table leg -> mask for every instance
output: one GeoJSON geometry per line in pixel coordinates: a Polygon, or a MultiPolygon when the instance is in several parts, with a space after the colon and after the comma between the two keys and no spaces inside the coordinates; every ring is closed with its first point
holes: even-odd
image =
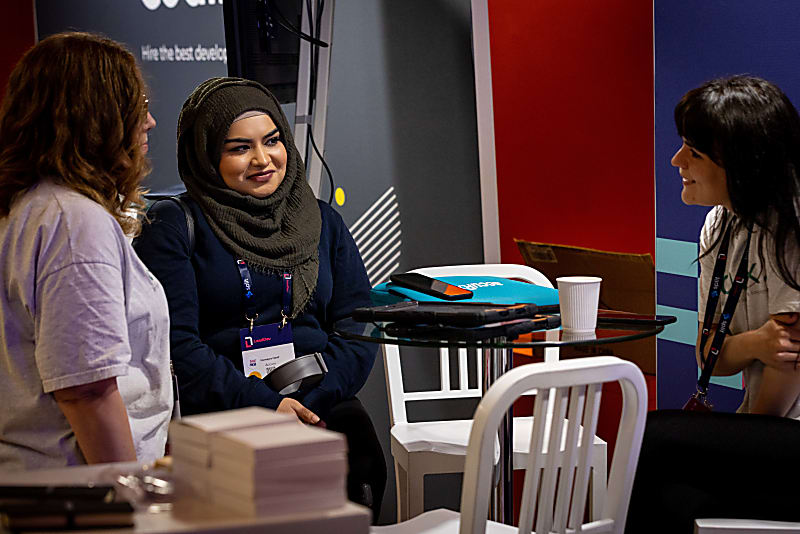
{"type": "MultiPolygon", "coordinates": [[[[498,430],[498,436],[500,455],[499,461],[495,468],[495,473],[490,503],[489,518],[500,523],[510,524],[513,520],[513,408],[508,413],[503,419],[498,430]]],[[[512,368],[512,349],[493,348],[495,349],[484,349],[484,367],[483,392],[485,393],[498,377],[512,368]]],[[[499,344],[505,340],[493,340],[499,344]]]]}

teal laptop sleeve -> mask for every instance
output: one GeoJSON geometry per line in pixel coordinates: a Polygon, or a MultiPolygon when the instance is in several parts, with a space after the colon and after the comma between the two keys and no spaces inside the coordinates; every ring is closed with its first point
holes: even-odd
{"type": "MultiPolygon", "coordinates": [[[[558,305],[558,290],[523,282],[498,277],[484,276],[442,276],[437,279],[474,292],[472,298],[456,301],[460,303],[475,302],[497,304],[535,303],[539,306],[558,305]]],[[[374,305],[386,305],[405,300],[415,300],[421,302],[450,302],[410,289],[388,282],[377,285],[372,289],[371,296],[374,305]]]]}

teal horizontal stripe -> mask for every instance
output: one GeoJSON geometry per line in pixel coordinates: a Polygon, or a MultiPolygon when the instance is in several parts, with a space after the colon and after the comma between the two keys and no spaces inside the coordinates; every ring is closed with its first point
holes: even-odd
{"type": "MultiPolygon", "coordinates": [[[[711,379],[711,383],[728,387],[739,390],[743,390],[742,380],[743,382],[743,376],[741,372],[735,375],[729,376],[713,376],[711,379]]],[[[698,367],[698,377],[699,379],[700,371],[698,367]]]]}
{"type": "Polygon", "coordinates": [[[659,272],[677,275],[687,276],[696,278],[698,275],[698,265],[695,261],[698,255],[698,246],[696,242],[690,242],[674,240],[663,238],[656,238],[656,270],[659,272]]]}
{"type": "MultiPolygon", "coordinates": [[[[659,334],[658,338],[693,346],[695,346],[696,342],[698,327],[698,323],[697,312],[695,311],[661,305],[657,305],[656,309],[656,313],[660,315],[673,315],[677,317],[677,322],[666,326],[663,332],[659,334]]],[[[711,378],[711,383],[732,388],[739,390],[743,389],[742,383],[743,377],[741,372],[735,375],[729,376],[715,376],[711,378]]],[[[698,370],[698,379],[700,372],[699,367],[698,370]]]]}
{"type": "MultiPolygon", "coordinates": [[[[659,304],[656,308],[656,313],[660,315],[673,315],[678,318],[677,322],[666,326],[663,331],[658,335],[659,339],[663,339],[694,346],[697,341],[697,312],[669,306],[663,306],[659,304]]],[[[742,372],[731,376],[711,376],[711,383],[735,389],[742,389],[742,372]]],[[[700,378],[700,368],[697,371],[697,377],[700,378]]]]}
{"type": "Polygon", "coordinates": [[[677,317],[677,322],[666,326],[663,332],[657,336],[660,339],[664,339],[670,341],[694,346],[696,342],[698,327],[698,320],[696,311],[661,305],[656,305],[656,313],[660,315],[673,315],[677,317]]]}

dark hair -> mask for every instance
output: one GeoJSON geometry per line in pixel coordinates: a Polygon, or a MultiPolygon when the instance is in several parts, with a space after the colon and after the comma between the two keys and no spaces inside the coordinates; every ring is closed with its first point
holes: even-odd
{"type": "Polygon", "coordinates": [[[757,226],[761,229],[758,244],[759,258],[764,266],[765,248],[781,278],[792,288],[800,290],[796,276],[797,266],[787,264],[786,255],[787,246],[800,248],[800,224],[796,207],[800,189],[800,116],[786,95],[776,85],[757,77],[741,75],[712,80],[686,93],[675,108],[674,116],[679,135],[692,147],[704,153],[725,170],[727,187],[733,213],[724,212],[715,232],[715,243],[721,239],[722,229],[729,224],[751,228],[757,226]]]}
{"type": "Polygon", "coordinates": [[[140,224],[125,213],[133,206],[142,205],[140,183],[150,168],[140,145],[141,128],[147,116],[146,87],[132,54],[121,45],[107,38],[87,33],[70,32],[49,36],[26,52],[11,73],[0,111],[0,217],[7,216],[15,197],[44,177],[49,177],[101,204],[128,233],[137,233],[140,224]]]}

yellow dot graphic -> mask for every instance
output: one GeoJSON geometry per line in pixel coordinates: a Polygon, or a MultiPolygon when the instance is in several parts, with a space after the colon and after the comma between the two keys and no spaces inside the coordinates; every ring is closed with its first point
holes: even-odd
{"type": "Polygon", "coordinates": [[[345,202],[345,194],[344,190],[340,187],[338,187],[335,191],[335,199],[336,203],[340,206],[343,206],[345,202]]]}

